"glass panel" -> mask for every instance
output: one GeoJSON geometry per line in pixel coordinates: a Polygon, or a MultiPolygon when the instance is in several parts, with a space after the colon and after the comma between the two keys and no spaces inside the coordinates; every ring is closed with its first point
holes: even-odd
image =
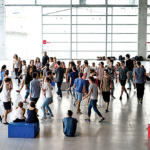
{"type": "MultiPolygon", "coordinates": [[[[134,16],[136,17],[133,17],[129,16],[131,17],[119,16],[114,16],[113,19],[113,24],[138,24],[138,17],[134,16]]],[[[111,19],[109,19],[110,18],[112,17],[108,17],[108,23],[109,24],[111,24],[111,19]]]]}
{"type": "Polygon", "coordinates": [[[86,0],[86,4],[88,5],[89,4],[105,4],[105,0],[86,0]]]}
{"type": "MultiPolygon", "coordinates": [[[[79,50],[84,51],[105,51],[105,43],[77,43],[78,45],[78,51],[81,51],[79,50]]],[[[74,49],[72,50],[77,50],[75,49],[77,47],[74,46],[73,45],[74,49]]],[[[75,44],[74,42],[73,44],[75,44]]]]}
{"type": "Polygon", "coordinates": [[[43,25],[43,33],[70,33],[70,25],[43,25]]]}
{"type": "Polygon", "coordinates": [[[46,50],[54,50],[58,51],[59,49],[61,51],[68,50],[69,52],[70,48],[70,43],[46,43],[48,44],[43,44],[43,49],[46,50]]]}
{"type": "Polygon", "coordinates": [[[46,41],[51,43],[52,42],[61,42],[59,43],[64,42],[70,42],[70,35],[68,34],[43,34],[43,40],[47,40],[46,41]]]}
{"type": "Polygon", "coordinates": [[[37,4],[45,4],[45,5],[47,4],[52,5],[50,4],[55,5],[59,5],[64,4],[65,5],[70,4],[70,0],[37,0],[37,4]]]}
{"type": "MultiPolygon", "coordinates": [[[[78,42],[105,42],[105,35],[101,34],[94,34],[96,35],[90,34],[78,34],[78,42]]],[[[74,36],[74,35],[73,34],[73,36],[74,36]]],[[[74,42],[74,41],[73,40],[73,42],[74,42]]]]}
{"type": "Polygon", "coordinates": [[[150,17],[147,17],[147,24],[150,24],[150,17]]]}
{"type": "Polygon", "coordinates": [[[56,57],[58,59],[69,59],[70,57],[70,52],[59,52],[55,51],[57,52],[47,52],[48,56],[52,57],[56,57]]]}
{"type": "Polygon", "coordinates": [[[77,55],[78,53],[77,57],[78,55],[78,59],[97,59],[97,56],[105,56],[105,52],[78,52],[77,55]]]}
{"type": "Polygon", "coordinates": [[[61,17],[57,16],[59,17],[49,16],[43,16],[43,24],[70,24],[70,17],[66,17],[62,16],[63,17],[59,16],[61,17]]]}
{"type": "MultiPolygon", "coordinates": [[[[133,8],[127,7],[113,7],[113,15],[138,15],[138,8],[136,7],[131,7],[133,8]]],[[[110,12],[109,15],[111,15],[110,12]]]]}
{"type": "Polygon", "coordinates": [[[64,8],[63,8],[49,7],[51,8],[47,7],[45,8],[44,6],[43,8],[43,15],[51,15],[49,16],[54,15],[70,15],[70,8],[66,8],[68,7],[64,8]]]}
{"type": "Polygon", "coordinates": [[[76,5],[81,3],[79,1],[81,0],[72,0],[72,4],[76,4],[76,5]]]}
{"type": "Polygon", "coordinates": [[[129,5],[138,5],[138,0],[108,0],[108,4],[120,5],[124,4],[129,5]]]}
{"type": "MultiPolygon", "coordinates": [[[[122,26],[117,25],[113,25],[112,28],[113,26],[113,33],[138,33],[138,26],[136,25],[137,26],[133,25],[120,25],[122,26]]],[[[111,33],[111,29],[111,25],[108,25],[108,33],[111,33]]]]}
{"type": "Polygon", "coordinates": [[[124,34],[113,34],[113,42],[124,42],[122,41],[127,42],[137,42],[138,36],[133,34],[126,34],[128,35],[124,34]]]}
{"type": "MultiPolygon", "coordinates": [[[[99,17],[92,16],[92,17],[87,16],[89,17],[85,16],[83,17],[79,16],[78,19],[78,24],[105,24],[106,22],[106,17],[101,17],[103,16],[99,17]]],[[[75,24],[76,24],[76,17],[72,17],[72,23],[75,24]]]]}
{"type": "Polygon", "coordinates": [[[35,4],[35,0],[5,0],[5,4],[35,4]]]}
{"type": "Polygon", "coordinates": [[[102,7],[96,8],[88,7],[84,8],[86,7],[81,7],[77,8],[72,8],[72,14],[75,15],[106,15],[106,8],[100,8],[102,7]]]}
{"type": "Polygon", "coordinates": [[[112,45],[114,51],[123,51],[121,50],[126,51],[124,50],[131,51],[129,50],[133,51],[137,51],[137,43],[113,43],[113,47],[112,45]]]}
{"type": "Polygon", "coordinates": [[[75,33],[76,33],[76,27],[77,29],[77,33],[105,33],[106,31],[106,26],[104,25],[99,25],[101,26],[95,25],[76,25],[78,26],[74,25],[72,27],[72,32],[75,33]]]}

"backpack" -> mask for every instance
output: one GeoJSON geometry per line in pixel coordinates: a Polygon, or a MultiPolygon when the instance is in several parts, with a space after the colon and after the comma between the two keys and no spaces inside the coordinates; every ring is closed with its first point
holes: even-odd
{"type": "Polygon", "coordinates": [[[150,56],[149,54],[147,58],[150,58],[150,56]]]}
{"type": "Polygon", "coordinates": [[[122,60],[122,55],[120,55],[119,58],[119,60],[122,60]]]}

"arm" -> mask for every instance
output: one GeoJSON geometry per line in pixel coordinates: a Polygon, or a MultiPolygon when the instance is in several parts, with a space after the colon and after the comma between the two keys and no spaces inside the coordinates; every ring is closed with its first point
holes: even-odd
{"type": "Polygon", "coordinates": [[[120,70],[118,76],[119,74],[119,82],[121,82],[120,79],[120,70]]]}
{"type": "Polygon", "coordinates": [[[146,72],[144,72],[144,83],[146,83],[146,72]]]}
{"type": "Polygon", "coordinates": [[[84,85],[83,88],[83,93],[85,93],[86,89],[84,85]]]}
{"type": "Polygon", "coordinates": [[[83,80],[84,79],[85,80],[87,76],[87,72],[86,74],[85,72],[83,80]]]}
{"type": "Polygon", "coordinates": [[[27,74],[25,77],[25,90],[27,90],[27,74]]]}
{"type": "Polygon", "coordinates": [[[83,96],[83,101],[86,97],[90,96],[90,95],[92,91],[92,89],[90,89],[88,94],[84,97],[83,96]]]}
{"type": "Polygon", "coordinates": [[[2,88],[5,80],[3,77],[3,81],[0,87],[0,90],[2,88]]]}
{"type": "Polygon", "coordinates": [[[101,95],[101,91],[103,82],[101,80],[100,89],[100,93],[101,95]]]}
{"type": "Polygon", "coordinates": [[[69,88],[71,88],[72,77],[70,77],[70,84],[69,88]]]}
{"type": "Polygon", "coordinates": [[[128,84],[129,82],[129,73],[127,71],[128,80],[128,84]]]}
{"type": "Polygon", "coordinates": [[[133,84],[135,84],[135,82],[136,74],[134,72],[133,77],[133,84]]]}
{"type": "Polygon", "coordinates": [[[66,81],[68,84],[68,68],[66,71],[66,81]]]}
{"type": "Polygon", "coordinates": [[[21,64],[19,59],[19,68],[18,72],[20,72],[21,68],[21,64]]]}

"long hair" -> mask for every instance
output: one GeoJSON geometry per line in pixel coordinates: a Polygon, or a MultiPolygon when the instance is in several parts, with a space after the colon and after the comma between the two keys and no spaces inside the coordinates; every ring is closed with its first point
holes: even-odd
{"type": "Polygon", "coordinates": [[[46,65],[46,71],[47,71],[51,70],[49,68],[49,63],[46,63],[45,67],[46,65]]]}
{"type": "Polygon", "coordinates": [[[40,62],[40,58],[38,56],[35,60],[35,63],[37,63],[37,59],[39,59],[39,64],[40,62]]]}
{"type": "Polygon", "coordinates": [[[6,65],[3,65],[1,69],[1,73],[6,67],[6,65]]]}

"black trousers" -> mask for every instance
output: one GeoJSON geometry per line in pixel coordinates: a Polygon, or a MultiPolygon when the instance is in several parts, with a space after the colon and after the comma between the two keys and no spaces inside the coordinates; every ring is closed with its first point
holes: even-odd
{"type": "Polygon", "coordinates": [[[20,83],[20,79],[18,79],[19,76],[21,72],[18,72],[19,68],[15,68],[15,74],[18,80],[18,83],[20,83]]]}
{"type": "Polygon", "coordinates": [[[140,84],[136,83],[137,93],[137,97],[138,99],[143,98],[144,92],[144,83],[140,84]]]}

